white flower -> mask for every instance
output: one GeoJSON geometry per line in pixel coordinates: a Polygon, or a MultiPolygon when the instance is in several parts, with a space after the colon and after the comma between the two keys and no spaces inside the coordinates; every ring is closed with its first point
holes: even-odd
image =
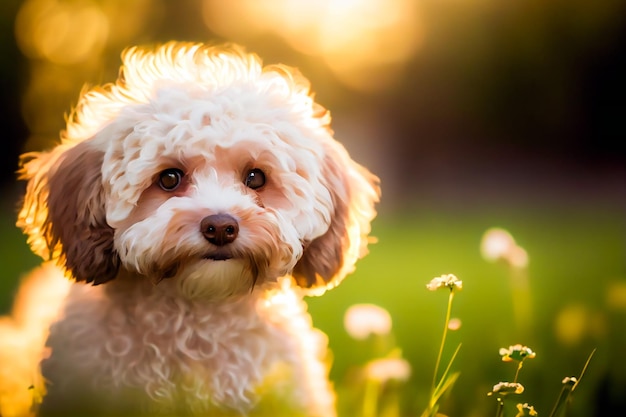
{"type": "Polygon", "coordinates": [[[365,371],[368,378],[378,381],[382,383],[392,380],[402,381],[403,382],[409,379],[411,372],[411,366],[405,359],[399,358],[383,358],[370,361],[365,367],[365,371]]]}
{"type": "Polygon", "coordinates": [[[527,358],[531,359],[536,357],[536,353],[530,348],[526,346],[519,344],[515,344],[517,345],[512,345],[508,348],[503,348],[499,349],[499,353],[502,358],[502,361],[506,362],[515,361],[522,361],[527,358]]]}
{"type": "Polygon", "coordinates": [[[528,264],[528,255],[525,249],[517,245],[514,239],[510,233],[504,229],[498,228],[490,228],[484,234],[481,243],[481,254],[485,260],[493,262],[500,260],[504,260],[510,265],[517,268],[525,268],[528,264]]]}
{"type": "Polygon", "coordinates": [[[460,290],[462,289],[462,281],[458,279],[455,275],[452,274],[442,275],[443,276],[433,278],[426,286],[429,291],[435,291],[440,288],[448,288],[451,290],[455,289],[460,290]]]}
{"type": "Polygon", "coordinates": [[[491,228],[484,233],[481,244],[481,253],[484,259],[491,261],[495,261],[499,259],[506,258],[510,251],[517,246],[513,237],[508,231],[500,228],[491,228]]]}
{"type": "Polygon", "coordinates": [[[524,388],[522,384],[518,383],[505,382],[501,382],[493,386],[492,391],[487,395],[492,395],[496,393],[504,396],[510,394],[520,394],[524,392],[524,388]]]}
{"type": "Polygon", "coordinates": [[[531,416],[533,417],[538,415],[533,406],[532,406],[527,403],[523,403],[525,404],[518,403],[516,406],[518,412],[515,417],[520,417],[531,416]]]}
{"type": "Polygon", "coordinates": [[[577,378],[573,376],[571,377],[567,377],[562,380],[562,384],[564,385],[573,386],[577,384],[578,382],[577,378]]]}
{"type": "Polygon", "coordinates": [[[360,340],[367,339],[371,334],[382,335],[386,335],[391,331],[392,325],[392,320],[388,311],[381,307],[371,304],[355,304],[346,311],[344,318],[344,326],[349,335],[355,339],[360,340]]]}

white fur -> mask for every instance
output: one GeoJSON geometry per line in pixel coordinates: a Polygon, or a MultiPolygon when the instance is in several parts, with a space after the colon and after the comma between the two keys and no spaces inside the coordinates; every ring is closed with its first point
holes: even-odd
{"type": "MultiPolygon", "coordinates": [[[[312,100],[308,82],[297,71],[283,66],[262,67],[260,60],[236,47],[209,47],[197,44],[168,43],[153,50],[131,49],[123,53],[124,71],[117,83],[83,93],[62,137],[62,142],[49,152],[26,155],[21,176],[29,181],[18,224],[26,231],[33,252],[57,261],[60,269],[48,276],[62,275],[100,285],[73,284],[68,292],[45,304],[45,318],[16,337],[35,342],[34,352],[21,359],[16,349],[0,345],[0,359],[19,358],[0,365],[20,372],[20,381],[32,379],[35,393],[45,395],[40,409],[47,413],[165,414],[194,415],[333,416],[335,397],[327,378],[326,337],[313,327],[301,296],[333,287],[354,269],[355,261],[366,253],[367,239],[379,194],[377,178],[355,162],[332,136],[328,112],[312,100]],[[237,238],[225,245],[212,243],[199,226],[207,216],[228,215],[238,227],[237,238]],[[159,173],[174,167],[185,174],[179,188],[168,192],[159,187],[159,173]],[[245,186],[246,173],[254,168],[264,171],[267,183],[257,190],[245,186]],[[38,359],[47,382],[42,385],[38,359]]],[[[22,391],[11,401],[17,386],[0,381],[0,414],[7,417],[32,413],[22,391]]],[[[67,285],[57,276],[45,285],[67,285]]],[[[14,315],[29,314],[32,306],[14,315]]],[[[10,333],[0,326],[0,337],[10,333]]]]}
{"type": "Polygon", "coordinates": [[[100,286],[74,286],[67,300],[63,319],[52,326],[49,342],[53,351],[59,351],[44,363],[44,371],[65,374],[56,383],[55,390],[65,393],[97,391],[103,395],[102,401],[121,397],[127,390],[148,412],[169,413],[177,412],[220,415],[219,410],[249,412],[260,400],[255,391],[273,367],[283,365],[294,373],[280,377],[285,380],[276,389],[284,404],[284,410],[269,410],[288,415],[304,408],[312,415],[331,416],[334,398],[325,379],[327,371],[324,362],[326,340],[323,334],[313,329],[304,304],[287,284],[284,288],[274,287],[283,294],[277,298],[261,291],[245,296],[230,299],[229,303],[208,303],[204,300],[185,301],[178,296],[174,281],[165,281],[156,287],[149,283],[139,286],[123,281],[100,286]],[[93,321],[106,322],[107,326],[93,327],[93,321]],[[90,381],[98,386],[85,387],[90,381]],[[119,303],[120,298],[126,299],[129,303],[119,303]]]}

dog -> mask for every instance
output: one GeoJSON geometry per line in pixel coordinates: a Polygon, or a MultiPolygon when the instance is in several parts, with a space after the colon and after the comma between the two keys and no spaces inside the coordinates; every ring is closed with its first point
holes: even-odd
{"type": "Polygon", "coordinates": [[[172,42],[152,47],[133,47],[124,51],[118,81],[82,92],[57,145],[49,151],[22,155],[20,177],[28,182],[18,221],[33,251],[48,261],[23,283],[12,316],[0,320],[0,414],[4,417],[27,415],[90,415],[335,416],[335,397],[328,375],[327,336],[313,327],[303,297],[337,286],[366,252],[380,194],[379,179],[352,159],[333,135],[329,112],[314,100],[309,81],[296,69],[282,65],[263,66],[261,59],[238,46],[172,42]]]}

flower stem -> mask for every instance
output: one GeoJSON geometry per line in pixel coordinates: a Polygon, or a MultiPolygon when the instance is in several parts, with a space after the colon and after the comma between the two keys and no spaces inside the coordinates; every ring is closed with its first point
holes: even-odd
{"type": "Polygon", "coordinates": [[[527,338],[530,333],[531,317],[531,296],[530,294],[527,270],[511,266],[510,269],[510,277],[513,313],[518,332],[522,338],[527,338]]]}
{"type": "Polygon", "coordinates": [[[498,405],[496,413],[496,417],[501,417],[503,416],[504,406],[504,401],[500,398],[498,398],[497,401],[498,405]]]}
{"type": "Polygon", "coordinates": [[[365,389],[363,408],[363,417],[375,417],[377,413],[378,403],[378,394],[379,386],[378,381],[372,378],[366,378],[365,389]]]}
{"type": "Polygon", "coordinates": [[[451,312],[451,308],[454,295],[454,290],[450,289],[444,327],[441,343],[436,363],[432,382],[431,387],[431,395],[434,394],[439,368],[442,356],[447,335],[448,327],[450,319],[451,312]]]}
{"type": "Polygon", "coordinates": [[[523,365],[523,359],[519,361],[518,365],[513,382],[513,383],[517,383],[519,373],[523,365]]]}
{"type": "Polygon", "coordinates": [[[564,403],[568,396],[570,391],[567,387],[563,387],[551,412],[549,416],[549,417],[553,417],[556,416],[558,411],[564,403]]]}
{"type": "Polygon", "coordinates": [[[593,356],[595,353],[596,349],[594,349],[589,356],[578,378],[573,386],[564,385],[550,414],[549,417],[554,417],[558,415],[558,413],[562,406],[568,402],[572,393],[577,387],[585,373],[593,356]]]}

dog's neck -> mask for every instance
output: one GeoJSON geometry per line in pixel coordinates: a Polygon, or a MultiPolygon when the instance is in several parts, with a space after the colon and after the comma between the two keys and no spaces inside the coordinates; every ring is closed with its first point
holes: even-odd
{"type": "Polygon", "coordinates": [[[267,298],[269,293],[280,291],[280,288],[286,286],[284,281],[290,278],[282,278],[276,281],[259,283],[247,293],[234,295],[218,299],[188,298],[180,294],[176,278],[156,279],[120,268],[118,276],[114,279],[102,285],[104,294],[111,300],[124,304],[132,304],[139,300],[144,300],[148,298],[161,298],[165,303],[169,300],[181,304],[187,304],[191,309],[199,307],[204,310],[226,304],[255,302],[260,298],[267,298]]]}

